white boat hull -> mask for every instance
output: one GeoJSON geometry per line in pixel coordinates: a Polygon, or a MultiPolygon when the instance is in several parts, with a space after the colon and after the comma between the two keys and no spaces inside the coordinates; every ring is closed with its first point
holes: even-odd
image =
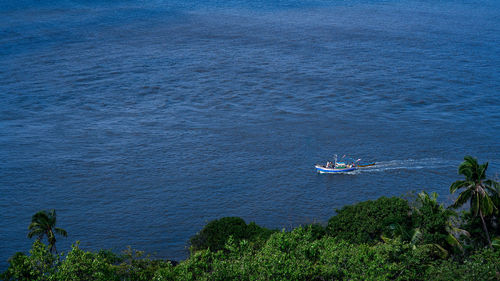
{"type": "Polygon", "coordinates": [[[357,169],[356,167],[337,168],[328,168],[322,165],[315,165],[315,167],[318,173],[343,173],[353,171],[357,169]]]}

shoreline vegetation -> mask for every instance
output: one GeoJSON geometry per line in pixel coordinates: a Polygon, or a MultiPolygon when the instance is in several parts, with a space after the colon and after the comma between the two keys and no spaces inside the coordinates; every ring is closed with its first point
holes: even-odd
{"type": "Polygon", "coordinates": [[[475,158],[467,156],[457,170],[464,178],[451,184],[450,193],[459,193],[453,205],[447,207],[438,202],[436,193],[421,192],[404,198],[396,197],[384,197],[342,207],[331,217],[326,225],[316,224],[301,226],[289,231],[267,229],[252,222],[248,224],[240,217],[226,217],[210,222],[190,240],[190,257],[180,262],[161,259],[153,259],[142,252],[128,248],[119,254],[107,250],[89,251],[81,249],[78,240],[67,253],[58,253],[55,246],[57,236],[67,236],[66,230],[56,227],[56,214],[54,210],[37,212],[33,217],[29,229],[28,238],[36,237],[29,254],[19,252],[10,257],[8,269],[0,275],[1,280],[231,280],[500,280],[500,183],[486,178],[487,163],[479,164],[475,158]],[[465,211],[456,211],[462,206],[470,206],[465,211]]]}

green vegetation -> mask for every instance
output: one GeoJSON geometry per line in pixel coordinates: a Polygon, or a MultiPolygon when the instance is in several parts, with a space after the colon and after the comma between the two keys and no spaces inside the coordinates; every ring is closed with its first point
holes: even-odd
{"type": "Polygon", "coordinates": [[[51,254],[47,246],[39,240],[37,240],[33,243],[32,248],[29,252],[30,256],[23,253],[19,252],[9,259],[10,266],[0,277],[4,280],[47,280],[55,272],[57,257],[51,254]]]}
{"type": "Polygon", "coordinates": [[[463,247],[457,237],[461,235],[469,236],[468,232],[453,225],[457,222],[458,214],[452,210],[445,207],[437,202],[437,194],[433,192],[430,196],[424,191],[418,194],[417,204],[412,213],[414,231],[410,240],[413,245],[425,245],[439,250],[446,257],[451,252],[459,254],[463,251],[463,247]]]}
{"type": "Polygon", "coordinates": [[[450,191],[452,194],[459,189],[465,189],[458,197],[452,206],[455,208],[462,206],[468,201],[470,201],[470,210],[476,217],[478,214],[481,220],[484,233],[490,247],[492,247],[492,244],[487,226],[484,217],[492,214],[498,207],[494,205],[495,198],[498,198],[499,187],[498,183],[486,178],[486,171],[488,166],[488,162],[481,165],[478,164],[477,159],[470,156],[466,156],[463,163],[459,167],[459,173],[465,176],[466,180],[459,180],[453,183],[450,187],[450,191]]]}
{"type": "Polygon", "coordinates": [[[406,230],[411,227],[410,207],[407,201],[403,199],[395,197],[391,198],[382,197],[374,201],[367,201],[349,206],[345,206],[341,209],[337,211],[337,215],[332,217],[328,222],[326,229],[327,234],[333,237],[337,237],[346,241],[357,244],[364,243],[374,244],[381,241],[381,234],[389,234],[396,225],[406,230]]]}
{"type": "MultiPolygon", "coordinates": [[[[465,161],[460,165],[459,173],[466,176],[466,181],[456,181],[450,189],[451,193],[461,188],[465,189],[451,207],[457,207],[471,200],[471,210],[459,213],[438,203],[436,193],[421,192],[412,200],[382,197],[376,200],[363,202],[340,209],[328,222],[326,227],[316,224],[296,228],[290,231],[274,231],[258,226],[254,223],[246,224],[242,218],[229,217],[209,222],[200,232],[191,238],[191,254],[188,259],[179,263],[158,259],[152,259],[140,252],[129,249],[120,254],[102,250],[97,252],[86,251],[80,248],[78,241],[67,254],[54,254],[55,247],[48,238],[49,244],[45,246],[39,238],[34,242],[29,254],[17,253],[9,259],[10,266],[0,277],[4,280],[254,280],[500,280],[500,246],[499,224],[500,192],[498,183],[485,179],[487,164],[480,165],[471,157],[465,157],[465,161]]],[[[49,235],[44,231],[37,230],[36,235],[49,235]]],[[[55,219],[50,228],[55,228],[55,219]]]]}
{"type": "Polygon", "coordinates": [[[237,242],[244,240],[250,241],[257,245],[263,244],[267,240],[273,231],[260,227],[254,223],[246,224],[244,220],[238,217],[226,217],[218,220],[211,221],[197,234],[190,239],[191,251],[196,251],[204,249],[209,249],[215,252],[219,250],[223,250],[226,242],[230,236],[237,242]]]}

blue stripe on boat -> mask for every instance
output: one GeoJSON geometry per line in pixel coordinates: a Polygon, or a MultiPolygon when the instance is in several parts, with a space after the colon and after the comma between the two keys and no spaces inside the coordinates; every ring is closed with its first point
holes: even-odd
{"type": "Polygon", "coordinates": [[[356,167],[349,168],[343,169],[328,169],[317,167],[315,168],[319,171],[321,171],[327,173],[333,173],[346,172],[356,170],[356,167]]]}

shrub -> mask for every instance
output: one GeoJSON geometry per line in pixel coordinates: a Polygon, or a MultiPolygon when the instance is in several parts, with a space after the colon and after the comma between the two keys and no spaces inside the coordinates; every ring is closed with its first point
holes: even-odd
{"type": "Polygon", "coordinates": [[[9,259],[9,267],[0,277],[3,280],[27,280],[31,281],[34,280],[38,281],[47,280],[54,271],[56,264],[56,256],[51,254],[47,246],[38,240],[37,240],[32,244],[32,248],[29,255],[19,252],[9,259]]]}
{"type": "Polygon", "coordinates": [[[79,248],[79,242],[76,242],[72,247],[72,249],[61,263],[56,272],[52,275],[50,280],[84,281],[106,281],[119,280],[119,277],[115,269],[107,259],[107,255],[101,255],[85,251],[79,248]]]}
{"type": "Polygon", "coordinates": [[[152,280],[157,270],[170,267],[172,262],[159,259],[151,259],[149,255],[145,255],[145,253],[141,251],[134,250],[129,246],[123,253],[120,257],[115,257],[111,256],[115,263],[120,262],[120,264],[114,267],[122,280],[147,281],[152,280]]]}
{"type": "Polygon", "coordinates": [[[476,252],[467,258],[462,263],[451,259],[442,261],[429,268],[426,275],[433,280],[439,281],[440,280],[481,280],[485,281],[490,280],[500,280],[500,251],[494,251],[490,249],[483,249],[476,252]]]}
{"type": "Polygon", "coordinates": [[[238,217],[225,217],[218,220],[214,220],[210,222],[197,234],[190,239],[191,249],[193,252],[205,249],[208,249],[214,252],[224,249],[224,245],[231,235],[237,242],[244,239],[260,244],[262,244],[269,237],[272,231],[268,229],[260,227],[254,223],[246,224],[244,220],[238,217]]]}
{"type": "Polygon", "coordinates": [[[424,274],[431,260],[424,251],[415,250],[408,244],[402,243],[367,245],[369,244],[353,244],[341,239],[326,236],[318,240],[310,227],[299,227],[290,232],[283,231],[273,234],[260,249],[253,248],[244,239],[237,244],[231,237],[226,245],[227,251],[214,252],[206,250],[201,250],[195,253],[188,259],[175,267],[163,268],[156,272],[154,281],[180,280],[308,280],[428,280],[424,274]]]}
{"type": "Polygon", "coordinates": [[[354,205],[346,206],[337,211],[336,215],[330,218],[326,230],[327,234],[333,237],[337,237],[353,243],[369,243],[373,244],[377,242],[381,241],[381,234],[391,233],[391,227],[397,225],[407,229],[411,229],[411,210],[407,201],[403,199],[395,197],[390,198],[382,197],[374,201],[366,201],[354,205]]]}

